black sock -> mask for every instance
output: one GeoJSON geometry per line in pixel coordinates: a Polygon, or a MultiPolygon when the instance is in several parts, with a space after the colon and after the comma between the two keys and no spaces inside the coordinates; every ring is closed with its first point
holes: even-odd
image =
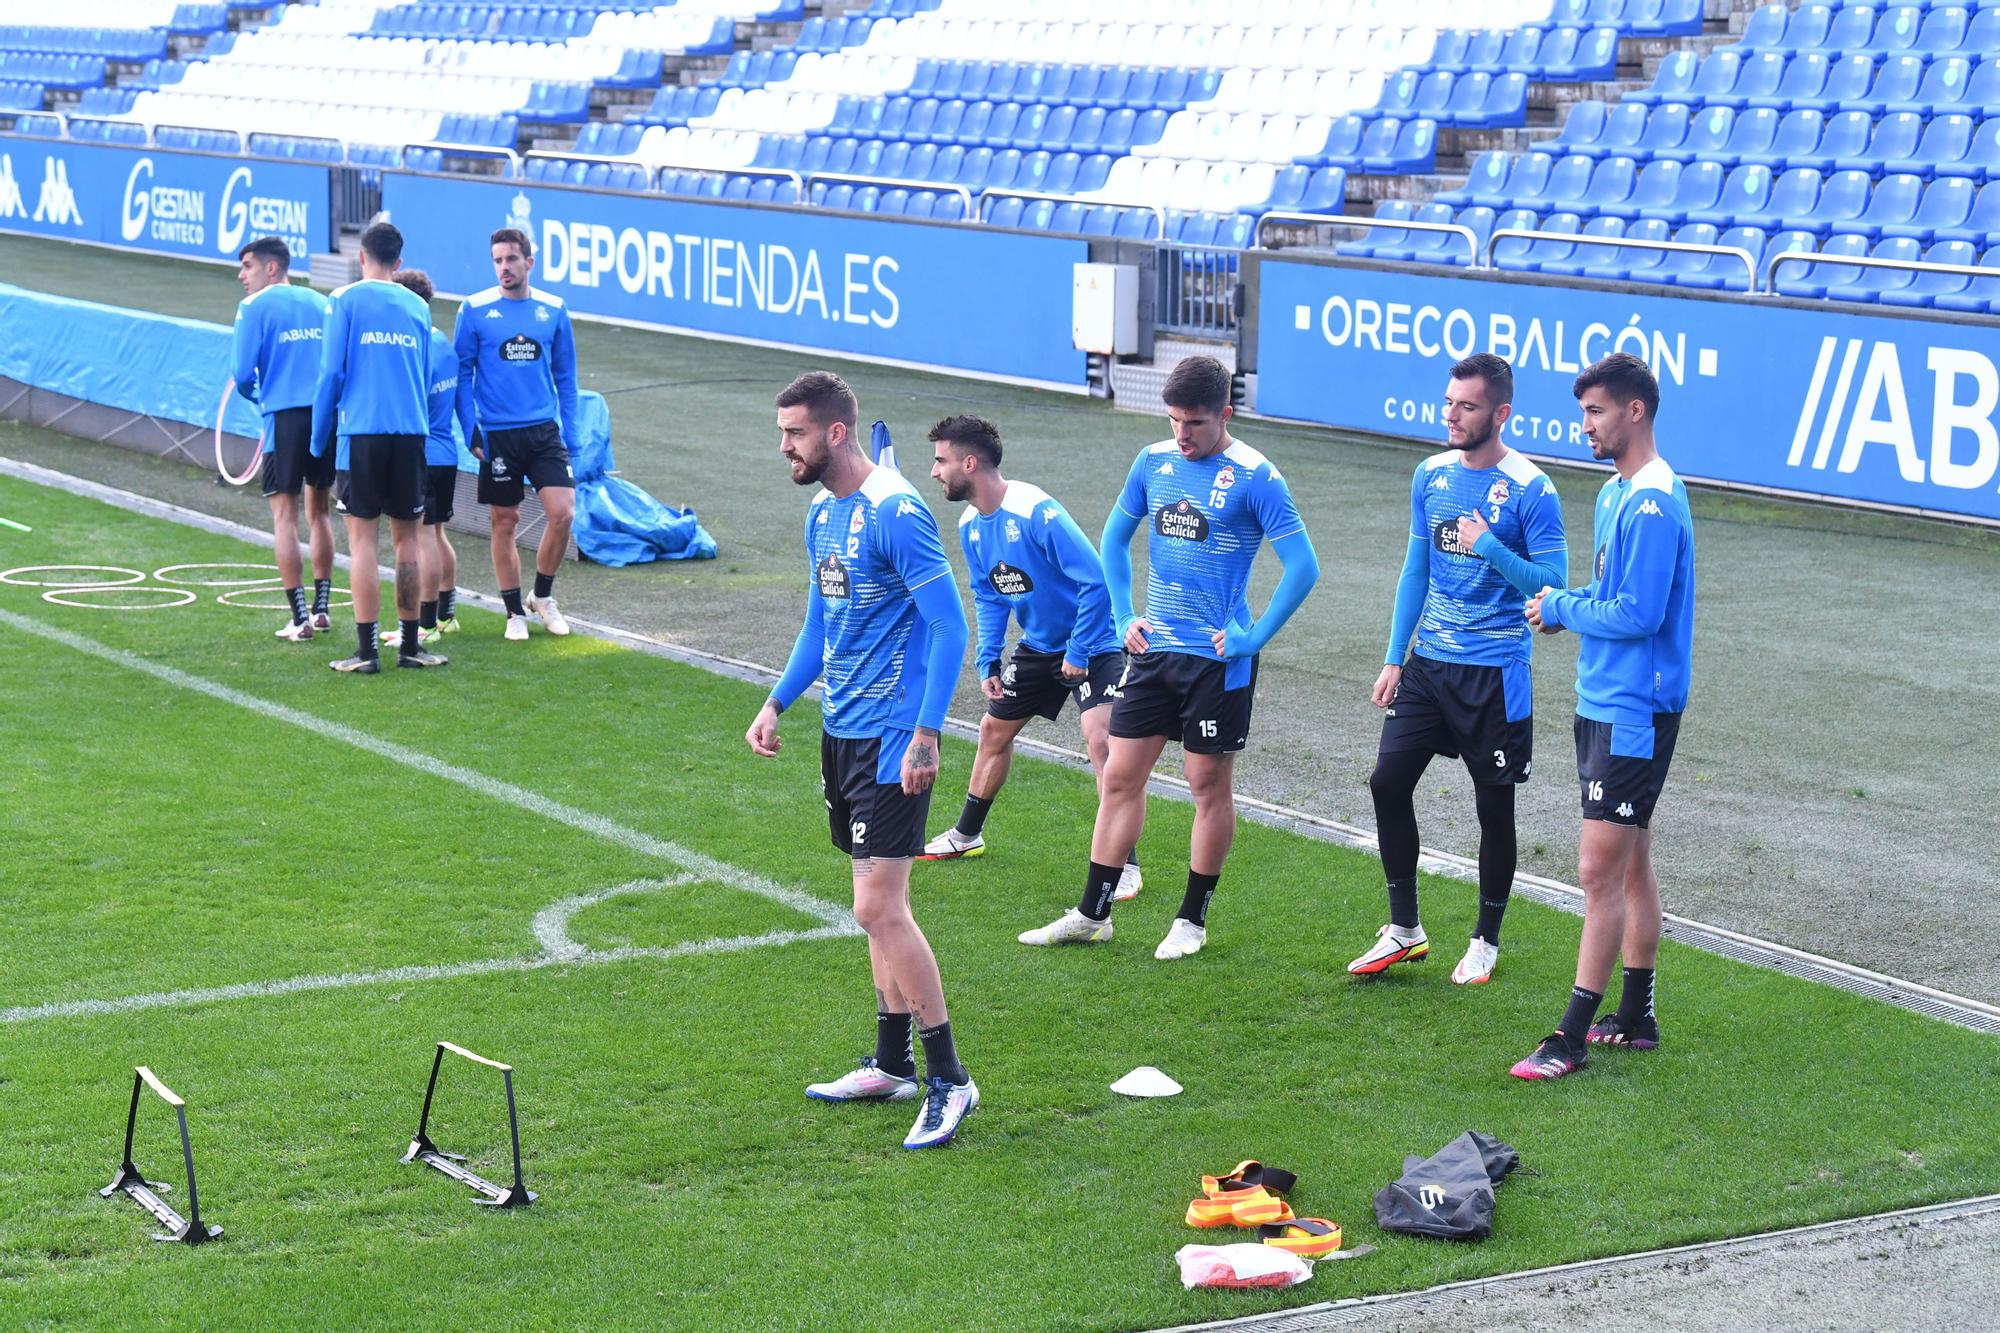
{"type": "Polygon", "coordinates": [[[1574,985],[1568,1004],[1557,1030],[1573,1045],[1581,1046],[1585,1043],[1589,1029],[1603,1000],[1603,995],[1574,985]]]}
{"type": "Polygon", "coordinates": [[[415,619],[400,619],[401,637],[399,648],[399,655],[412,655],[421,651],[420,632],[420,622],[415,619]]]}
{"type": "Polygon", "coordinates": [[[912,1079],[916,1073],[912,1043],[913,1019],[910,1013],[878,1012],[875,1058],[878,1067],[885,1072],[912,1079]]]}
{"type": "Polygon", "coordinates": [[[455,615],[456,590],[454,586],[440,589],[440,597],[438,605],[438,615],[444,619],[452,619],[455,615]]]}
{"type": "Polygon", "coordinates": [[[522,602],[521,589],[517,586],[512,588],[504,588],[499,592],[508,616],[525,616],[526,612],[522,602]]]}
{"type": "Polygon", "coordinates": [[[957,823],[957,832],[968,838],[980,835],[993,803],[992,798],[981,798],[968,794],[962,811],[957,823]]]}
{"type": "Polygon", "coordinates": [[[1404,931],[1414,931],[1420,924],[1417,881],[1413,876],[1406,879],[1392,879],[1387,882],[1391,921],[1395,926],[1404,931]]]}
{"type": "Polygon", "coordinates": [[[534,589],[533,596],[539,599],[546,599],[551,595],[555,574],[544,574],[537,571],[534,581],[534,589]]]}
{"type": "Polygon", "coordinates": [[[304,591],[302,587],[294,586],[285,589],[292,614],[294,623],[302,623],[308,618],[304,591]]]}
{"type": "Polygon", "coordinates": [[[357,621],[355,625],[359,649],[357,656],[363,659],[378,659],[379,653],[376,622],[361,622],[357,621]]]}
{"type": "Polygon", "coordinates": [[[1201,874],[1190,869],[1183,901],[1177,916],[1199,926],[1205,926],[1207,911],[1220,875],[1201,874]]]}
{"type": "Polygon", "coordinates": [[[1622,1029],[1629,1030],[1651,1024],[1655,1021],[1654,1001],[1655,969],[1629,967],[1623,968],[1623,988],[1616,1016],[1617,1025],[1622,1029]]]}
{"type": "Polygon", "coordinates": [[[1404,930],[1414,930],[1419,924],[1416,881],[1420,837],[1414,808],[1414,791],[1431,758],[1427,752],[1392,751],[1381,753],[1369,781],[1376,816],[1379,848],[1388,888],[1392,923],[1404,930]]]}
{"type": "Polygon", "coordinates": [[[1475,803],[1481,829],[1478,866],[1479,874],[1479,902],[1478,923],[1474,933],[1490,945],[1497,946],[1518,860],[1515,818],[1515,787],[1507,784],[1475,786],[1475,803]]]}
{"type": "Polygon", "coordinates": [[[330,579],[315,578],[312,605],[313,615],[327,614],[329,609],[332,584],[330,579]]]}
{"type": "Polygon", "coordinates": [[[1126,865],[1136,868],[1140,864],[1136,846],[1127,856],[1126,861],[1126,865]]]}
{"type": "Polygon", "coordinates": [[[425,629],[434,629],[438,622],[438,600],[420,602],[420,624],[425,629]]]}
{"type": "Polygon", "coordinates": [[[1085,888],[1077,909],[1094,921],[1105,921],[1110,914],[1112,897],[1122,873],[1122,867],[1101,865],[1092,861],[1089,866],[1085,888]]]}
{"type": "Polygon", "coordinates": [[[957,1055],[949,1021],[931,1028],[919,1029],[917,1034],[923,1046],[927,1076],[942,1078],[947,1084],[962,1085],[970,1080],[957,1055]]]}

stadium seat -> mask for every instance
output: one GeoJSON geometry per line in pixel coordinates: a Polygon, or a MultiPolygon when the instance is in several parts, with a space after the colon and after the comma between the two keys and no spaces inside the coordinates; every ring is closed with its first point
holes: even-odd
{"type": "Polygon", "coordinates": [[[1928,245],[1936,239],[1940,231],[1949,232],[1966,226],[1977,197],[1974,181],[1964,178],[1944,178],[1933,182],[1923,190],[1920,203],[1908,221],[1882,223],[1878,234],[1884,238],[1910,238],[1928,245]]]}
{"type": "Polygon", "coordinates": [[[1683,143],[1688,134],[1692,112],[1689,106],[1683,103],[1673,103],[1651,108],[1645,127],[1632,157],[1644,159],[1670,153],[1683,143]]]}
{"type": "MultiPolygon", "coordinates": [[[[1866,270],[1859,266],[1821,262],[1809,264],[1791,264],[1779,270],[1774,279],[1775,288],[1780,295],[1810,299],[1820,299],[1839,295],[1841,289],[1858,286],[1866,270]]],[[[1867,254],[1868,240],[1864,235],[1850,233],[1830,237],[1817,252],[1824,256],[1858,257],[1867,254]]]]}
{"type": "Polygon", "coordinates": [[[1592,201],[1593,211],[1599,215],[1625,220],[1655,215],[1657,210],[1669,207],[1676,193],[1683,168],[1680,162],[1660,158],[1640,169],[1629,196],[1621,200],[1592,201]]]}
{"type": "Polygon", "coordinates": [[[1713,204],[1690,208],[1680,220],[1684,223],[1706,224],[1721,230],[1738,225],[1756,225],[1757,220],[1769,216],[1768,205],[1774,181],[1772,170],[1763,164],[1748,164],[1737,168],[1729,174],[1713,204]]]}
{"type": "MultiPolygon", "coordinates": [[[[1912,224],[1923,195],[1923,183],[1920,177],[1910,174],[1892,174],[1884,177],[1871,191],[1865,208],[1853,218],[1832,217],[1830,226],[1834,234],[1853,233],[1875,240],[1883,236],[1885,226],[1912,224]]],[[[1837,181],[1849,173],[1841,173],[1833,179],[1837,181]]],[[[1823,196],[1822,207],[1827,203],[1823,196]]]]}
{"type": "Polygon", "coordinates": [[[1933,235],[1934,243],[1963,241],[1983,251],[2000,246],[2000,182],[1992,182],[1980,187],[1966,219],[1960,224],[1935,228],[1933,235]]]}
{"type": "MultiPolygon", "coordinates": [[[[1882,288],[1877,297],[1879,303],[1902,307],[1931,308],[1942,297],[1962,294],[1974,279],[1969,275],[1923,272],[1914,274],[1906,285],[1882,288]]],[[[1977,256],[1972,244],[1962,241],[1947,241],[1932,245],[1922,258],[1928,263],[1973,266],[1977,256]]]]}
{"type": "MultiPolygon", "coordinates": [[[[1561,276],[1584,276],[1619,252],[1613,247],[1594,244],[1572,244],[1567,256],[1541,262],[1539,271],[1561,276]]],[[[1602,240],[1622,238],[1626,228],[1625,220],[1616,217],[1600,216],[1586,223],[1578,234],[1602,240]]]]}
{"type": "Polygon", "coordinates": [[[1802,217],[1787,215],[1783,221],[1785,228],[1809,231],[1822,238],[1832,235],[1838,224],[1856,222],[1866,210],[1872,188],[1872,178],[1866,171],[1847,171],[1834,174],[1824,179],[1810,215],[1802,217]]]}
{"type": "MultiPolygon", "coordinates": [[[[1973,277],[1962,290],[1939,293],[1932,297],[1933,308],[1964,313],[1989,314],[2000,305],[2000,273],[1991,278],[1973,277]]],[[[2000,269],[2000,247],[1988,248],[1980,257],[1978,267],[2000,269]]]]}
{"type": "Polygon", "coordinates": [[[1680,142],[1670,147],[1662,147],[1652,150],[1653,159],[1675,161],[1684,163],[1712,157],[1722,151],[1735,125],[1738,112],[1727,107],[1710,106],[1692,117],[1680,142]]]}
{"type": "Polygon", "coordinates": [[[1507,238],[1496,244],[1493,257],[1496,267],[1535,272],[1542,271],[1545,265],[1564,261],[1574,254],[1577,248],[1574,242],[1561,238],[1579,233],[1583,227],[1583,220],[1577,213],[1564,211],[1551,214],[1541,219],[1537,239],[1507,238]]]}

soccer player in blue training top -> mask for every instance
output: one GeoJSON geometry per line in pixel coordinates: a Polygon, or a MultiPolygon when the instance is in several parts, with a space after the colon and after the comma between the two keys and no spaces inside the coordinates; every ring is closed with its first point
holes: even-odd
{"type": "Polygon", "coordinates": [[[261,407],[265,420],[262,488],[272,511],[277,563],[292,615],[276,637],[294,642],[308,641],[316,630],[330,629],[329,607],[335,546],[331,521],[332,458],[311,453],[312,405],[321,363],[321,342],[328,301],[315,291],[289,283],[290,251],[282,239],[267,236],[248,243],[239,253],[239,280],[247,295],[239,305],[233,337],[233,375],[237,391],[261,407]],[[304,596],[298,534],[298,506],[304,492],[314,589],[310,613],[304,596]]]}
{"type": "MultiPolygon", "coordinates": [[[[1097,552],[1063,506],[1038,487],[1001,475],[1002,442],[998,428],[985,418],[966,415],[943,419],[928,434],[935,447],[932,477],[942,485],[946,500],[967,503],[957,528],[969,570],[977,621],[977,663],[987,703],[965,805],[956,825],[928,843],[919,859],[940,860],[981,856],[987,850],[982,827],[1010,768],[1016,737],[1032,716],[1055,720],[1067,699],[1075,698],[1091,767],[1101,775],[1108,744],[1109,710],[1124,663],[1097,552]],[[1021,625],[1021,638],[1003,671],[1002,656],[1010,615],[1021,625]]],[[[1115,899],[1136,896],[1143,884],[1135,858],[1124,865],[1115,899]]]]}
{"type": "Polygon", "coordinates": [[[550,635],[567,635],[571,630],[553,599],[553,584],[567,549],[574,513],[573,451],[581,446],[573,333],[569,314],[561,298],[529,286],[534,260],[530,238],[517,228],[503,228],[492,233],[489,247],[498,285],[466,298],[458,313],[453,342],[459,358],[458,417],[470,450],[481,462],[477,497],[490,508],[492,562],[507,615],[504,638],[527,640],[529,611],[539,616],[550,635]],[[534,589],[523,604],[517,532],[525,483],[534,487],[547,521],[537,547],[534,589]]]}
{"type": "Polygon", "coordinates": [[[1231,374],[1214,358],[1193,357],[1176,364],[1161,390],[1175,436],[1140,452],[1105,525],[1100,549],[1114,618],[1130,657],[1110,719],[1110,739],[1084,889],[1079,905],[1049,925],[1019,934],[1020,942],[1037,946],[1106,941],[1113,935],[1109,908],[1124,865],[1144,826],[1146,784],[1168,738],[1184,744],[1184,771],[1195,801],[1186,893],[1175,920],[1154,956],[1166,961],[1193,955],[1205,944],[1207,910],[1235,831],[1232,758],[1247,742],[1259,653],[1303,601],[1318,578],[1318,561],[1285,481],[1263,454],[1229,437],[1231,374]],[[1252,620],[1245,595],[1255,557],[1266,538],[1278,553],[1284,571],[1263,616],[1252,620]],[[1130,544],[1142,521],[1148,525],[1149,574],[1144,618],[1133,613],[1130,544]]]}
{"type": "Polygon", "coordinates": [[[808,507],[804,529],[808,578],[807,615],[787,667],[745,736],[754,753],[770,758],[779,752],[779,714],[823,676],[821,775],[833,844],[851,858],[855,919],[867,934],[877,1002],[876,1052],[845,1076],[807,1087],[808,1097],[829,1101],[901,1101],[922,1096],[922,1108],[903,1145],[915,1149],[945,1145],[979,1102],[979,1092],[956,1053],[937,962],[908,904],[911,861],[923,845],[924,823],[939,764],[939,736],[962,664],[968,630],[934,518],[906,479],[893,469],[871,465],[858,445],[856,398],[843,380],[827,372],[807,372],[775,397],[781,449],[797,485],[822,484],[808,507]],[[918,1083],[911,1041],[913,1022],[924,1049],[926,1079],[918,1083]]]}
{"type": "Polygon", "coordinates": [[[1660,387],[1646,363],[1628,354],[1616,353],[1586,368],[1573,383],[1592,455],[1613,463],[1617,474],[1602,487],[1595,505],[1592,580],[1584,588],[1543,590],[1525,607],[1528,623],[1540,632],[1574,631],[1580,636],[1575,733],[1582,808],[1578,877],[1585,896],[1585,917],[1575,982],[1568,1005],[1554,1032],[1510,1072],[1529,1080],[1560,1078],[1586,1066],[1586,1042],[1652,1050],[1660,1040],[1654,1009],[1654,976],[1663,911],[1652,856],[1650,819],[1664,784],[1689,693],[1695,594],[1693,529],[1685,487],[1656,449],[1654,434],[1660,387]],[[1622,995],[1615,1011],[1593,1020],[1621,947],[1625,966],[1622,995]]]}
{"type": "MultiPolygon", "coordinates": [[[[429,429],[425,445],[425,503],[418,545],[420,626],[419,644],[434,644],[442,633],[456,631],[455,608],[456,559],[444,527],[452,516],[458,473],[458,449],[455,419],[458,359],[450,340],[433,325],[431,331],[428,403],[429,429]]],[[[393,280],[416,294],[429,307],[435,295],[432,280],[421,270],[402,268],[395,273],[393,280]]],[[[385,642],[400,647],[400,628],[395,635],[384,635],[385,642]]]]}
{"type": "Polygon", "coordinates": [[[1545,587],[1567,583],[1568,553],[1560,504],[1553,484],[1533,462],[1505,447],[1499,432],[1511,415],[1513,371],[1498,355],[1476,354],[1453,366],[1444,400],[1448,449],[1419,463],[1412,480],[1410,536],[1395,599],[1385,665],[1373,687],[1372,702],[1386,713],[1376,766],[1370,780],[1391,914],[1373,946],[1347,966],[1351,974],[1372,975],[1428,955],[1430,945],[1419,921],[1416,874],[1420,846],[1414,792],[1433,755],[1462,758],[1471,776],[1480,831],[1478,919],[1467,949],[1450,979],[1460,985],[1485,983],[1492,977],[1517,860],[1514,786],[1528,779],[1533,754],[1532,636],[1522,618],[1526,598],[1545,587]]]}
{"type": "Polygon", "coordinates": [[[377,222],[361,237],[361,280],[333,292],[324,333],[324,355],[312,417],[312,456],[325,456],[337,433],[347,442],[348,464],[339,481],[349,540],[350,576],[358,642],[357,655],[330,663],[340,673],[374,674],[379,671],[377,625],[381,597],[377,561],[379,516],[389,516],[395,557],[395,597],[402,631],[397,665],[416,668],[442,666],[447,660],[422,648],[419,641],[418,523],[423,511],[424,453],[429,421],[431,327],[428,308],[413,292],[391,280],[402,256],[403,238],[393,224],[377,222]]]}

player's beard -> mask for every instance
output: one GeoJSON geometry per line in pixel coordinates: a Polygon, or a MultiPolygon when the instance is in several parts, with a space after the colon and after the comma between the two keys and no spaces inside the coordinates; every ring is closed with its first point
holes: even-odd
{"type": "Polygon", "coordinates": [[[941,480],[944,497],[948,502],[957,503],[965,501],[970,494],[971,486],[969,480],[961,476],[948,476],[941,480]]]}
{"type": "Polygon", "coordinates": [[[816,459],[798,458],[793,464],[792,473],[795,484],[805,486],[817,484],[822,478],[830,459],[830,452],[823,453],[816,459]]]}
{"type": "Polygon", "coordinates": [[[1468,434],[1462,443],[1453,443],[1447,435],[1447,444],[1449,448],[1462,453],[1470,453],[1485,447],[1494,439],[1498,429],[1496,425],[1490,424],[1484,435],[1476,438],[1468,434]]]}

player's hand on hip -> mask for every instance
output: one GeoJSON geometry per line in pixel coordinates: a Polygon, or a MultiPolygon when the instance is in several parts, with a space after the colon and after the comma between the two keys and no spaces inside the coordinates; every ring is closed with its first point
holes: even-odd
{"type": "Polygon", "coordinates": [[[1134,654],[1143,654],[1149,650],[1149,642],[1147,636],[1151,627],[1145,619],[1139,618],[1130,622],[1123,636],[1126,652],[1134,654]]]}
{"type": "Polygon", "coordinates": [[[1060,671],[1062,678],[1069,682],[1079,682],[1086,678],[1088,671],[1087,665],[1079,665],[1075,664],[1065,657],[1061,664],[1060,671]]]}
{"type": "Polygon", "coordinates": [[[1212,634],[1212,641],[1218,658],[1229,660],[1254,655],[1256,650],[1249,630],[1238,626],[1230,625],[1212,634]]]}
{"type": "Polygon", "coordinates": [[[1398,692],[1404,668],[1396,663],[1384,666],[1374,685],[1371,696],[1372,701],[1376,707],[1386,709],[1393,703],[1398,692]]]}
{"type": "Polygon", "coordinates": [[[981,682],[981,689],[984,697],[991,701],[998,702],[1004,698],[1004,690],[1000,676],[995,675],[983,678],[981,682]]]}
{"type": "Polygon", "coordinates": [[[1479,538],[1490,531],[1490,526],[1482,515],[1475,509],[1472,513],[1460,517],[1457,521],[1457,528],[1460,548],[1464,553],[1472,554],[1479,538]]]}
{"type": "Polygon", "coordinates": [[[907,795],[914,796],[929,790],[938,776],[939,762],[939,738],[935,732],[919,727],[905,751],[901,772],[902,791],[907,795]]]}
{"type": "Polygon", "coordinates": [[[768,701],[745,734],[745,738],[752,751],[762,757],[776,757],[781,746],[779,734],[779,716],[775,707],[768,701]]]}

